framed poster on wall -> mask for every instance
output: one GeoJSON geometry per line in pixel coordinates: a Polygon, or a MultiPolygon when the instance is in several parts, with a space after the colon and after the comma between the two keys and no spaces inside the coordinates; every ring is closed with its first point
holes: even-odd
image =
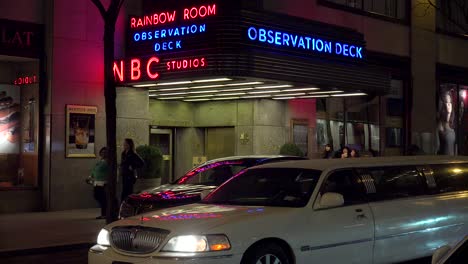
{"type": "Polygon", "coordinates": [[[95,132],[96,122],[97,106],[67,105],[66,108],[66,158],[92,158],[96,157],[95,150],[95,132]]]}

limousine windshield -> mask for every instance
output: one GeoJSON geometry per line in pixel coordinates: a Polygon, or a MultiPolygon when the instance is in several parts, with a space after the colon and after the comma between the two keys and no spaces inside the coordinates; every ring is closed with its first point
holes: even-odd
{"type": "Polygon", "coordinates": [[[262,206],[299,207],[304,207],[307,203],[320,177],[321,171],[315,170],[310,170],[286,168],[266,168],[264,169],[255,169],[244,171],[231,179],[204,199],[202,203],[217,204],[243,205],[262,206]]]}

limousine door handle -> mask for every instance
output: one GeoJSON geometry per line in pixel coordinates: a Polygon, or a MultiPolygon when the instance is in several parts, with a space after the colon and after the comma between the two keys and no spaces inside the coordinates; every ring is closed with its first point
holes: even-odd
{"type": "Polygon", "coordinates": [[[363,213],[361,214],[359,214],[356,216],[358,220],[362,220],[367,218],[367,216],[363,213]]]}

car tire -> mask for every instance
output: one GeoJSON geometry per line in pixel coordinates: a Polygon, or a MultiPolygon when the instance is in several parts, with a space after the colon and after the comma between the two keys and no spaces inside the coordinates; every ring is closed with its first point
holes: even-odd
{"type": "Polygon", "coordinates": [[[280,246],[272,243],[266,244],[261,244],[252,249],[248,250],[245,255],[243,259],[242,264],[267,264],[265,263],[274,264],[291,264],[287,254],[284,249],[280,246]]]}

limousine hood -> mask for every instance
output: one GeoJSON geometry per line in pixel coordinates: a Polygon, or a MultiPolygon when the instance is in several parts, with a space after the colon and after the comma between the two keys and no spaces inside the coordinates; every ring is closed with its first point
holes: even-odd
{"type": "Polygon", "coordinates": [[[168,230],[172,232],[181,234],[186,233],[202,233],[207,232],[211,229],[223,225],[227,223],[232,224],[236,222],[263,218],[270,219],[276,219],[270,217],[276,217],[282,215],[287,215],[290,210],[294,210],[294,208],[271,207],[253,206],[242,206],[224,205],[204,204],[199,203],[164,209],[128,218],[121,220],[110,226],[110,228],[117,226],[139,226],[154,227],[168,230]]]}

